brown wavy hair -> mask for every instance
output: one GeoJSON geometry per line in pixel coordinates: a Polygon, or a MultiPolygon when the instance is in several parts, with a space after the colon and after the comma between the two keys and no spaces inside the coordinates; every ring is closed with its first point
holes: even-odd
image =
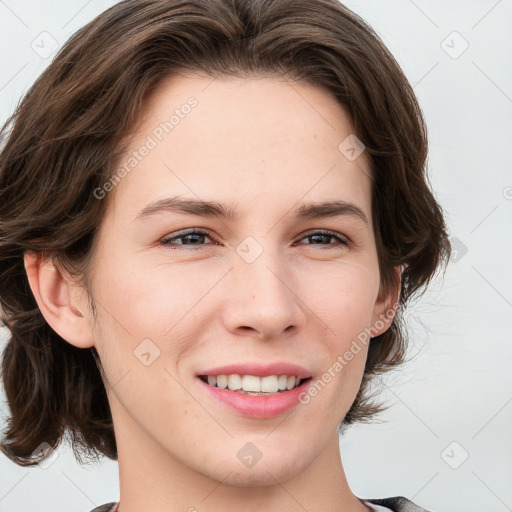
{"type": "Polygon", "coordinates": [[[27,467],[43,460],[35,449],[45,443],[55,450],[66,433],[70,433],[74,456],[82,464],[81,453],[97,459],[100,454],[117,461],[117,446],[97,349],[78,349],[58,336],[43,318],[29,286],[23,262],[24,251],[37,251],[51,258],[90,291],[89,272],[95,237],[109,202],[97,199],[92,191],[108,182],[123,151],[125,137],[134,130],[146,96],[167,78],[189,70],[217,77],[277,76],[310,83],[333,94],[350,115],[355,135],[365,144],[372,175],[372,212],[382,289],[389,290],[397,284],[395,266],[403,267],[398,313],[387,331],[372,339],[360,390],[341,426],[370,420],[385,407],[375,402],[368,386],[373,377],[403,363],[406,351],[405,327],[401,311],[413,296],[423,291],[441,264],[449,262],[450,246],[442,210],[431,191],[426,169],[428,147],[425,123],[414,92],[394,58],[367,22],[335,0],[126,0],[114,5],[75,33],[28,91],[0,131],[0,309],[9,335],[1,360],[2,377],[10,413],[0,448],[10,460],[27,467]]]}

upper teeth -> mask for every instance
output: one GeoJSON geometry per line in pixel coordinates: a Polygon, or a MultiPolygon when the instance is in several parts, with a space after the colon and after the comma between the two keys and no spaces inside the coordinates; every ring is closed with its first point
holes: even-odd
{"type": "Polygon", "coordinates": [[[299,385],[300,380],[297,376],[276,375],[261,377],[250,375],[243,375],[233,374],[229,375],[207,376],[208,385],[209,384],[223,389],[227,387],[231,390],[241,390],[252,392],[276,392],[280,390],[290,390],[299,385]]]}

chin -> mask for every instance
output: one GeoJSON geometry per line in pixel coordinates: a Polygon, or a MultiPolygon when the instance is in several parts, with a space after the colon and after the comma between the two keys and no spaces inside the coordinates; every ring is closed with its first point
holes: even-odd
{"type": "MultiPolygon", "coordinates": [[[[282,457],[277,460],[270,460],[264,461],[262,457],[253,467],[247,468],[242,467],[241,463],[230,466],[225,466],[208,477],[233,487],[250,487],[252,488],[274,486],[279,482],[286,481],[292,478],[303,469],[300,461],[296,459],[292,461],[288,461],[282,457]]],[[[304,461],[304,467],[307,462],[304,461]]]]}
{"type": "Polygon", "coordinates": [[[288,474],[287,470],[285,476],[281,474],[282,470],[269,470],[261,469],[257,472],[253,472],[254,468],[239,472],[239,470],[234,471],[220,480],[225,485],[242,488],[253,488],[275,486],[278,480],[280,482],[293,477],[293,474],[288,474]]]}

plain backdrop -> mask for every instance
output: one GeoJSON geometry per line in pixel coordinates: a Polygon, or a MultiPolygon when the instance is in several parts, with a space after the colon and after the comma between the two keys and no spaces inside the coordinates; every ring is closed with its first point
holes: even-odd
{"type": "MultiPolygon", "coordinates": [[[[411,336],[411,362],[384,378],[381,398],[392,406],[381,417],[382,423],[354,426],[341,436],[340,447],[349,483],[358,497],[371,498],[402,495],[435,512],[503,512],[512,510],[512,257],[512,57],[512,2],[508,0],[353,0],[344,2],[373,26],[400,63],[416,92],[428,124],[430,144],[429,176],[437,197],[447,215],[452,242],[456,250],[444,278],[438,277],[424,296],[406,312],[411,336]]],[[[59,47],[79,28],[115,2],[103,0],[60,0],[34,1],[0,0],[0,121],[4,121],[59,47]]],[[[22,468],[0,455],[0,512],[85,512],[100,504],[119,499],[118,463],[104,459],[100,465],[77,466],[68,446],[63,445],[50,467],[22,468]]],[[[2,387],[2,428],[8,412],[2,387]]],[[[0,329],[2,349],[7,332],[0,329]]]]}

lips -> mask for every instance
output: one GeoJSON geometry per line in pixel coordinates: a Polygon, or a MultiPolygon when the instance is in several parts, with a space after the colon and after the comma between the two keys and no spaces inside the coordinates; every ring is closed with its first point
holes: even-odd
{"type": "Polygon", "coordinates": [[[269,364],[248,363],[240,364],[231,364],[202,370],[196,373],[196,376],[210,376],[238,374],[239,375],[252,375],[260,377],[264,377],[274,375],[279,375],[296,376],[301,379],[306,379],[312,376],[312,372],[302,366],[286,362],[277,362],[269,364]]]}
{"type": "Polygon", "coordinates": [[[238,391],[234,391],[227,389],[220,389],[206,383],[199,377],[195,379],[200,388],[210,399],[240,416],[256,419],[265,419],[274,418],[301,404],[300,397],[303,393],[307,393],[308,388],[312,385],[314,379],[308,378],[298,386],[292,389],[270,394],[266,396],[261,395],[255,396],[248,394],[242,394],[238,391]]]}

